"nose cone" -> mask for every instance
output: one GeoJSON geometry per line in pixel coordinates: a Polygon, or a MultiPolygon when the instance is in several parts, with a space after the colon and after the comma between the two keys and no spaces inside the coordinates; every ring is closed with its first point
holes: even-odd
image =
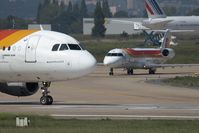
{"type": "Polygon", "coordinates": [[[93,55],[91,55],[88,51],[84,51],[84,52],[79,59],[79,67],[81,71],[82,76],[90,73],[94,71],[96,67],[96,62],[97,64],[95,57],[94,59],[93,55]]]}
{"type": "Polygon", "coordinates": [[[103,62],[105,66],[116,67],[120,66],[122,63],[121,59],[122,60],[120,57],[111,57],[107,56],[105,57],[103,62]]]}

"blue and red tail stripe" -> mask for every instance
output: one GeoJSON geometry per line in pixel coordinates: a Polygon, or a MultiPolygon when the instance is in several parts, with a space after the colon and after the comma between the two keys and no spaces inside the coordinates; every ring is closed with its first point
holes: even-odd
{"type": "Polygon", "coordinates": [[[162,15],[163,15],[163,13],[158,4],[156,1],[157,0],[147,0],[151,3],[150,4],[157,14],[162,15]]]}
{"type": "Polygon", "coordinates": [[[154,15],[154,12],[153,11],[146,1],[145,0],[145,4],[147,9],[150,13],[150,14],[154,15]]]}

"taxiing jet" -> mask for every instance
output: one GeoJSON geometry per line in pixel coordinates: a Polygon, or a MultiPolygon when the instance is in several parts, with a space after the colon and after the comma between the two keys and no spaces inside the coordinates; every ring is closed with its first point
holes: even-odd
{"type": "Polygon", "coordinates": [[[175,53],[173,49],[168,46],[170,46],[171,38],[171,34],[170,30],[166,30],[163,41],[160,48],[128,48],[118,49],[114,49],[108,52],[108,53],[105,57],[103,62],[105,66],[111,67],[110,68],[110,70],[109,75],[113,75],[113,69],[122,68],[127,69],[127,74],[129,75],[133,75],[133,70],[136,69],[147,69],[149,70],[149,74],[155,74],[157,68],[173,67],[192,66],[199,66],[196,64],[197,65],[191,64],[163,64],[167,61],[171,59],[175,56],[175,53]]]}
{"type": "Polygon", "coordinates": [[[79,42],[70,36],[60,33],[51,31],[37,30],[0,30],[0,92],[19,97],[25,96],[29,96],[35,94],[41,87],[42,91],[42,96],[40,99],[40,103],[44,105],[49,105],[53,103],[53,98],[49,94],[48,88],[50,87],[51,82],[58,81],[63,81],[80,77],[85,75],[93,71],[96,65],[96,61],[94,57],[86,50],[81,46],[79,42]]]}

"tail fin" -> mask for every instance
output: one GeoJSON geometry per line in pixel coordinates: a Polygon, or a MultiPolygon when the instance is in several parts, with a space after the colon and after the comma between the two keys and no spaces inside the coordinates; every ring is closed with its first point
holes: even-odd
{"type": "Polygon", "coordinates": [[[170,46],[170,44],[172,40],[171,36],[172,38],[171,33],[172,32],[168,29],[167,29],[164,36],[163,41],[160,48],[163,49],[171,47],[170,46]]]}
{"type": "Polygon", "coordinates": [[[166,15],[163,10],[159,5],[160,4],[156,1],[158,0],[145,0],[145,7],[147,11],[148,17],[151,18],[165,18],[166,16],[166,15]]]}

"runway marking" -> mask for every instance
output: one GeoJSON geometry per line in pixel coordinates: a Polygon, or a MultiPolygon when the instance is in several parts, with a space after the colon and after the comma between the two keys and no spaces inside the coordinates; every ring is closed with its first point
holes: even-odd
{"type": "Polygon", "coordinates": [[[56,118],[59,119],[69,119],[73,118],[78,119],[130,119],[134,120],[132,119],[145,120],[199,120],[199,116],[163,116],[147,115],[72,115],[56,114],[52,114],[51,116],[56,118]]]}
{"type": "Polygon", "coordinates": [[[199,105],[149,105],[141,105],[134,104],[130,105],[60,105],[44,106],[35,106],[30,108],[43,109],[114,109],[131,110],[154,110],[161,111],[165,110],[176,111],[180,110],[179,111],[183,110],[184,111],[199,111],[199,105]]]}

